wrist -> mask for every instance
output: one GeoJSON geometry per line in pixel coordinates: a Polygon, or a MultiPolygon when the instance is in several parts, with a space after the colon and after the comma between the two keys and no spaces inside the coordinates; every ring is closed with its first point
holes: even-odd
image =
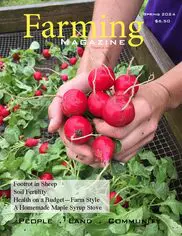
{"type": "Polygon", "coordinates": [[[95,68],[100,66],[104,64],[108,66],[109,66],[109,64],[107,60],[107,52],[106,54],[103,50],[99,50],[99,48],[92,48],[87,46],[85,49],[85,51],[81,60],[77,75],[78,74],[83,73],[88,73],[95,68]]]}
{"type": "Polygon", "coordinates": [[[105,45],[92,44],[88,42],[88,44],[86,48],[80,63],[80,67],[79,68],[78,73],[88,73],[93,69],[98,67],[104,64],[105,65],[112,68],[113,69],[116,64],[120,54],[121,49],[122,48],[115,45],[109,45],[103,44],[105,45]]]}
{"type": "Polygon", "coordinates": [[[158,80],[156,80],[151,83],[154,87],[154,88],[156,91],[158,95],[159,101],[163,104],[163,108],[164,112],[165,112],[170,109],[171,109],[171,96],[170,92],[166,86],[158,80]]]}

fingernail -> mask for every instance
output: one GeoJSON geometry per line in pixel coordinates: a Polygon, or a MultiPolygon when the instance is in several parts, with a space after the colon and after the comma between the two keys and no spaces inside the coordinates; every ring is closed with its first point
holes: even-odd
{"type": "Polygon", "coordinates": [[[51,134],[53,131],[53,122],[54,124],[53,119],[51,119],[49,123],[48,130],[51,134]]]}
{"type": "Polygon", "coordinates": [[[101,124],[103,121],[100,119],[94,118],[93,121],[94,124],[101,124]]]}

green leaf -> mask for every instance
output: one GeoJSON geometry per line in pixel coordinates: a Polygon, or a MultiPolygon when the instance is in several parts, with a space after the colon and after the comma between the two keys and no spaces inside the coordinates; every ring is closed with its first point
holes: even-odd
{"type": "Polygon", "coordinates": [[[131,174],[139,176],[142,176],[146,178],[149,178],[150,174],[150,170],[147,170],[142,164],[138,162],[133,158],[134,159],[132,159],[128,162],[128,166],[130,171],[130,175],[131,174]]]}
{"type": "Polygon", "coordinates": [[[31,57],[27,58],[28,60],[28,67],[34,67],[35,65],[35,58],[31,57]]]}
{"type": "MultiPolygon", "coordinates": [[[[7,158],[9,151],[9,149],[4,149],[0,151],[0,160],[5,160],[7,158]]],[[[1,173],[1,169],[0,171],[1,173]]]]}
{"type": "Polygon", "coordinates": [[[22,162],[22,158],[21,157],[17,158],[15,158],[14,154],[10,154],[12,155],[9,155],[7,159],[4,161],[4,165],[7,169],[8,170],[11,172],[15,172],[20,166],[22,162]]]}
{"type": "Polygon", "coordinates": [[[11,179],[12,176],[11,175],[9,172],[4,172],[4,173],[0,175],[0,179],[11,179]]]}
{"type": "Polygon", "coordinates": [[[73,236],[83,236],[84,234],[85,229],[85,225],[81,224],[76,225],[78,224],[67,224],[66,226],[66,230],[73,236]]]}
{"type": "Polygon", "coordinates": [[[11,209],[11,205],[8,205],[4,206],[4,207],[1,213],[2,219],[0,223],[2,225],[4,225],[8,222],[12,220],[15,216],[15,212],[12,212],[11,209]]]}
{"type": "Polygon", "coordinates": [[[168,199],[160,204],[161,206],[164,205],[170,207],[170,209],[171,209],[173,213],[177,215],[182,214],[182,203],[173,198],[171,198],[169,197],[168,199]]]}
{"type": "Polygon", "coordinates": [[[49,150],[48,148],[48,153],[53,154],[58,154],[58,155],[62,153],[64,150],[65,152],[65,147],[63,143],[60,138],[57,138],[54,144],[50,146],[49,150]]]}
{"type": "Polygon", "coordinates": [[[122,144],[121,144],[120,140],[116,140],[118,139],[114,140],[115,144],[115,151],[116,153],[120,153],[122,148],[122,144]]]}
{"type": "Polygon", "coordinates": [[[137,65],[135,66],[131,66],[130,72],[132,72],[130,73],[136,76],[138,76],[143,69],[144,69],[144,65],[137,65]]]}
{"type": "Polygon", "coordinates": [[[140,208],[134,208],[122,215],[123,219],[133,220],[137,220],[136,219],[140,221],[143,219],[143,207],[138,207],[140,208]]]}
{"type": "Polygon", "coordinates": [[[165,200],[167,197],[169,192],[169,188],[167,184],[168,183],[162,182],[164,183],[152,183],[151,185],[153,189],[154,194],[160,199],[165,200]]]}
{"type": "Polygon", "coordinates": [[[111,164],[111,171],[113,176],[122,176],[123,173],[126,172],[126,166],[118,162],[114,161],[112,161],[111,164]]]}
{"type": "Polygon", "coordinates": [[[16,172],[12,173],[12,175],[13,179],[20,180],[26,179],[25,178],[25,173],[21,170],[17,170],[16,172]]]}
{"type": "Polygon", "coordinates": [[[9,147],[9,143],[5,140],[7,139],[2,138],[1,140],[0,138],[0,148],[3,149],[8,148],[9,147]]]}
{"type": "Polygon", "coordinates": [[[168,157],[166,157],[164,158],[168,161],[167,172],[168,176],[172,179],[177,179],[177,172],[173,163],[173,162],[172,158],[168,157]]]}
{"type": "Polygon", "coordinates": [[[68,169],[64,166],[62,165],[56,165],[52,167],[52,171],[53,175],[57,175],[62,171],[66,170],[68,169]]]}
{"type": "Polygon", "coordinates": [[[140,152],[138,154],[141,160],[148,160],[148,161],[151,165],[155,166],[155,165],[157,162],[157,160],[154,153],[152,151],[148,151],[144,150],[146,151],[140,152]]]}
{"type": "Polygon", "coordinates": [[[41,134],[40,126],[39,121],[35,122],[33,119],[31,122],[30,121],[28,125],[24,130],[24,136],[27,137],[39,137],[41,134]]]}
{"type": "Polygon", "coordinates": [[[70,235],[66,234],[65,230],[61,228],[56,225],[51,225],[51,226],[48,224],[18,224],[14,226],[12,235],[10,236],[26,236],[24,235],[31,236],[37,236],[35,235],[44,236],[52,236],[52,235],[56,236],[65,235],[63,236],[68,236],[70,235]]]}
{"type": "Polygon", "coordinates": [[[143,234],[143,236],[157,236],[158,234],[158,224],[156,223],[151,224],[147,225],[145,230],[143,234]]]}
{"type": "Polygon", "coordinates": [[[28,66],[27,66],[23,68],[23,73],[25,76],[29,76],[33,75],[34,71],[32,67],[28,66]]]}
{"type": "Polygon", "coordinates": [[[109,226],[109,230],[114,234],[120,234],[118,235],[126,233],[126,225],[124,224],[110,224],[109,226]]]}
{"type": "Polygon", "coordinates": [[[35,154],[36,153],[32,150],[28,150],[23,158],[23,161],[20,167],[21,170],[29,172],[31,170],[32,166],[33,158],[35,154]]]}
{"type": "Polygon", "coordinates": [[[16,80],[16,86],[21,89],[26,91],[27,92],[31,92],[32,91],[32,87],[27,85],[24,83],[16,79],[15,82],[16,80]]]}
{"type": "Polygon", "coordinates": [[[168,232],[167,236],[181,236],[182,234],[182,226],[177,223],[167,215],[161,214],[162,215],[154,214],[157,218],[158,218],[167,226],[168,232]]]}
{"type": "Polygon", "coordinates": [[[40,49],[40,45],[39,42],[35,41],[33,41],[30,46],[29,49],[33,50],[37,50],[40,49]]]}
{"type": "Polygon", "coordinates": [[[116,235],[114,234],[110,231],[109,226],[108,224],[102,224],[102,223],[97,225],[93,224],[86,225],[86,231],[89,231],[87,232],[94,236],[112,236],[116,235]]]}
{"type": "Polygon", "coordinates": [[[0,91],[0,99],[2,99],[4,95],[3,91],[0,91]]]}
{"type": "Polygon", "coordinates": [[[20,133],[21,135],[19,128],[16,126],[12,127],[14,128],[8,127],[6,128],[4,133],[4,137],[8,143],[12,145],[16,143],[19,139],[20,133]]]}

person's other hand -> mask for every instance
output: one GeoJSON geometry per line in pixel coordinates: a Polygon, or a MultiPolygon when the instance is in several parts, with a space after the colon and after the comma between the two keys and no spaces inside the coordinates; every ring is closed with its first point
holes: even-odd
{"type": "Polygon", "coordinates": [[[53,100],[49,107],[48,112],[50,122],[49,124],[48,131],[51,133],[58,131],[62,140],[66,146],[67,154],[70,158],[86,164],[91,165],[93,164],[93,167],[99,166],[92,163],[94,163],[94,158],[89,144],[80,145],[76,145],[68,141],[65,136],[63,126],[64,128],[64,117],[62,111],[62,107],[61,103],[62,101],[62,97],[66,91],[67,92],[70,89],[74,88],[75,89],[79,89],[86,93],[89,91],[87,79],[88,75],[87,73],[81,73],[78,75],[73,79],[67,82],[60,87],[55,98],[53,100]]]}
{"type": "Polygon", "coordinates": [[[166,89],[162,86],[156,81],[151,82],[151,83],[141,86],[136,96],[134,97],[133,102],[135,109],[135,119],[129,125],[120,128],[112,127],[102,120],[98,119],[94,119],[95,126],[98,133],[118,139],[119,139],[122,145],[122,149],[120,153],[115,154],[114,159],[124,163],[131,159],[141,148],[153,140],[161,117],[166,110],[168,105],[169,95],[166,89]]]}

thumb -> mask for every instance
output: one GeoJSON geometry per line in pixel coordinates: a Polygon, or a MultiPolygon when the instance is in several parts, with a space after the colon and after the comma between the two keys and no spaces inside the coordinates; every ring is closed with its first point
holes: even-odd
{"type": "Polygon", "coordinates": [[[48,129],[48,132],[52,133],[57,131],[60,127],[63,119],[63,116],[61,104],[62,98],[60,96],[56,96],[53,100],[50,106],[49,105],[48,113],[50,121],[48,129]]]}

